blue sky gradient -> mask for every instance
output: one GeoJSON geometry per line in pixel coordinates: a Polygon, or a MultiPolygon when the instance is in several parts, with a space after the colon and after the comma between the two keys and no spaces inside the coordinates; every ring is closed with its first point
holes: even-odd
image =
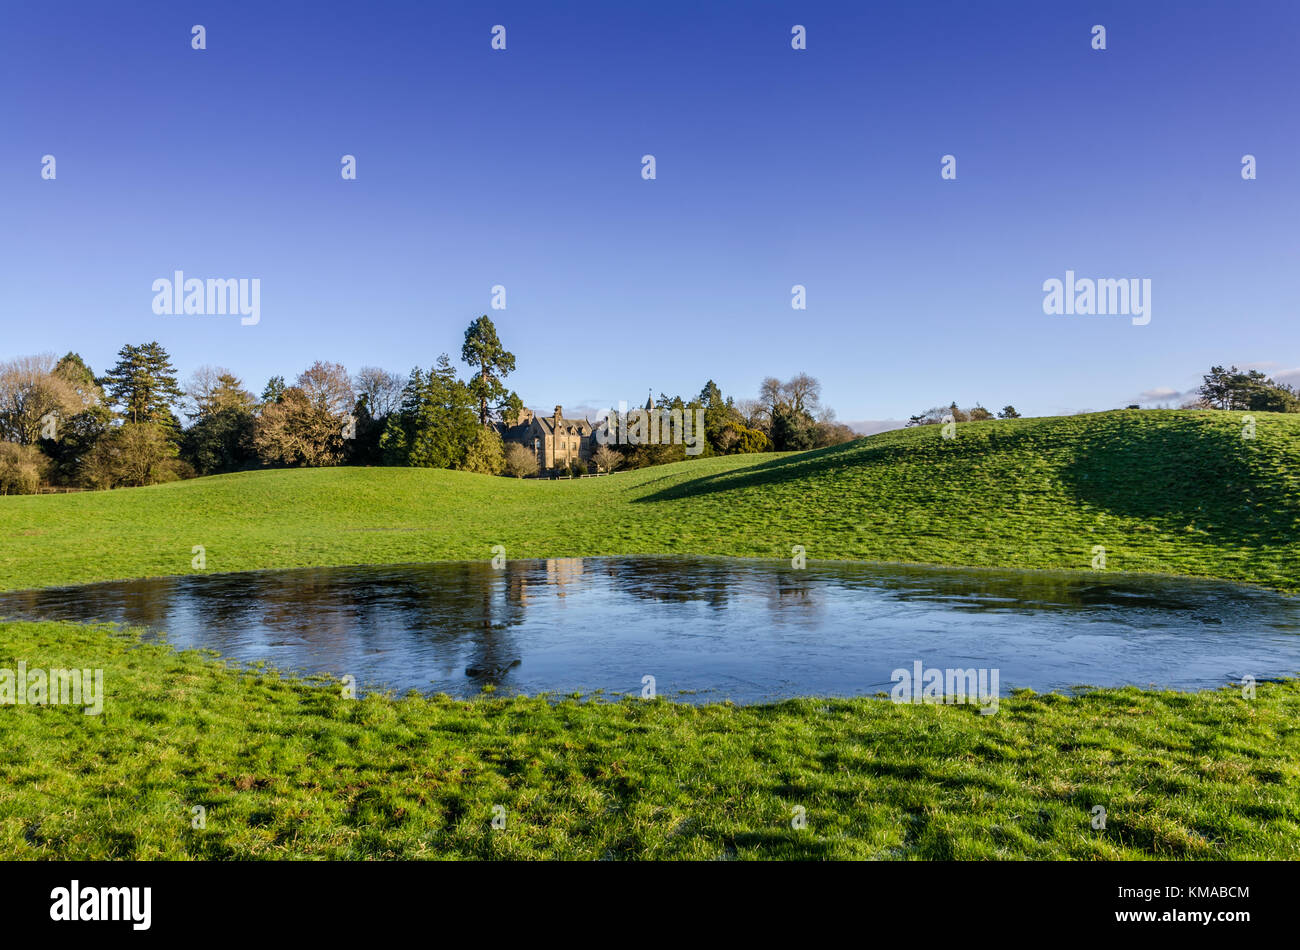
{"type": "Polygon", "coordinates": [[[1300,86],[1300,3],[491,3],[487,4],[81,3],[9,7],[0,47],[0,258],[5,262],[0,357],[76,349],[101,373],[122,344],[159,339],[185,375],[203,363],[231,367],[257,392],[272,373],[292,377],[317,358],[404,372],[458,350],[469,320],[490,312],[519,367],[507,381],[532,406],[592,409],[656,392],[692,394],[710,377],[736,397],[753,396],[763,375],[815,374],[842,421],[897,419],[950,399],[1038,415],[1181,399],[1213,362],[1249,364],[1300,382],[1300,187],[1296,93],[1300,86]],[[155,316],[151,283],[179,269],[192,277],[262,279],[261,323],[245,328],[235,316],[155,316]],[[1070,269],[1081,276],[1152,279],[1152,319],[1044,315],[1042,283],[1070,269]],[[341,180],[341,155],[357,156],[358,180],[341,180]],[[808,310],[791,310],[791,285],[807,286],[808,310]],[[790,27],[807,26],[808,50],[791,50],[790,27]],[[507,287],[507,310],[489,310],[492,285],[507,287]],[[941,155],[957,156],[957,180],[940,179],[941,155]],[[507,26],[507,50],[490,50],[490,28],[507,26]],[[1241,179],[1241,156],[1257,156],[1258,180],[1241,179]],[[207,27],[207,50],[190,49],[190,27],[207,27]],[[641,179],[642,154],[656,155],[658,179],[641,179]],[[56,156],[58,179],[41,180],[41,156],[56,156]],[[1091,49],[1091,26],[1107,26],[1107,50],[1091,49]]]}

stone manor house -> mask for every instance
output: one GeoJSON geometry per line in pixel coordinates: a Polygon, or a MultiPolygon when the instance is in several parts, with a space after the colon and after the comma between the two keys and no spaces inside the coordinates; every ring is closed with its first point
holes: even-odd
{"type": "Polygon", "coordinates": [[[571,461],[589,462],[597,446],[593,424],[585,419],[568,419],[563,417],[562,407],[557,405],[551,417],[536,416],[529,408],[522,409],[499,428],[503,441],[519,443],[535,453],[541,472],[565,469],[571,461]]]}
{"type": "MultiPolygon", "coordinates": [[[[526,407],[497,426],[504,443],[516,442],[533,451],[538,463],[540,473],[563,471],[574,460],[589,464],[599,444],[596,435],[596,426],[587,419],[570,419],[563,417],[562,406],[557,405],[551,417],[538,416],[526,407]]],[[[648,397],[644,409],[646,413],[654,412],[655,405],[652,397],[648,397]]]]}

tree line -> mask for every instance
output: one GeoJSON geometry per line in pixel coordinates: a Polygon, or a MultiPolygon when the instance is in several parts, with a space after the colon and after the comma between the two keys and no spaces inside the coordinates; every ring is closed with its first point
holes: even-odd
{"type": "Polygon", "coordinates": [[[1283,412],[1300,412],[1300,392],[1295,387],[1275,381],[1259,370],[1241,371],[1235,365],[1228,369],[1215,365],[1203,378],[1203,382],[1198,391],[1198,398],[1183,408],[1208,408],[1228,410],[1283,412]]]}
{"type": "MultiPolygon", "coordinates": [[[[1235,366],[1226,369],[1222,366],[1214,366],[1203,377],[1194,397],[1182,402],[1178,408],[1186,410],[1219,410],[1292,413],[1300,411],[1300,391],[1288,384],[1277,382],[1259,370],[1244,371],[1235,366]]],[[[956,422],[977,421],[996,418],[993,413],[978,404],[963,411],[954,400],[950,405],[934,407],[910,417],[907,426],[938,424],[950,421],[956,422]]],[[[1021,417],[1013,406],[1008,405],[996,414],[997,419],[1012,419],[1021,417]]],[[[1124,408],[1132,410],[1140,409],[1139,404],[1130,404],[1124,408]]]]}
{"type": "Polygon", "coordinates": [[[696,418],[697,409],[704,419],[702,452],[690,456],[681,440],[664,437],[657,443],[636,445],[621,451],[604,444],[597,449],[593,461],[600,471],[611,471],[618,467],[638,468],[699,457],[777,451],[801,451],[825,447],[859,438],[849,427],[836,422],[834,410],[821,404],[821,384],[816,378],[801,373],[784,382],[772,376],[762,380],[757,398],[739,399],[724,395],[717,383],[709,379],[697,395],[688,396],[661,394],[653,401],[654,411],[677,418],[696,418]]]}
{"type": "Polygon", "coordinates": [[[1013,405],[1007,405],[996,415],[978,403],[966,409],[960,408],[955,400],[950,405],[934,407],[909,417],[906,427],[954,422],[981,421],[997,418],[1002,419],[1013,419],[1022,417],[1013,405]]]}
{"type": "MultiPolygon", "coordinates": [[[[536,458],[525,446],[503,443],[497,423],[514,416],[524,403],[503,381],[515,368],[515,356],[505,349],[490,318],[482,315],[466,328],[460,358],[471,370],[463,380],[445,352],[428,370],[417,366],[404,377],[377,367],[365,366],[354,375],[337,362],[316,361],[292,380],[274,375],[257,396],[228,368],[203,366],[182,386],[168,352],[156,342],[121,347],[115,365],[98,377],[77,353],[21,357],[0,364],[0,494],[31,493],[50,486],[108,489],[260,468],[365,465],[433,467],[518,476],[536,474],[536,458]]],[[[590,465],[598,471],[641,467],[708,455],[818,448],[857,437],[820,403],[820,383],[801,373],[786,382],[765,378],[758,399],[736,401],[710,380],[698,394],[687,398],[660,393],[658,409],[703,409],[706,443],[702,455],[686,456],[681,444],[639,445],[625,453],[600,445],[590,465]]]]}

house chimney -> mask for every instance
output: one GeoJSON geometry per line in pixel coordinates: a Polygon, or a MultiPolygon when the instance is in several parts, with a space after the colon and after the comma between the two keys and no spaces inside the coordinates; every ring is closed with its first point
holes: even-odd
{"type": "Polygon", "coordinates": [[[558,425],[562,417],[562,406],[557,405],[555,408],[554,417],[558,425]]]}

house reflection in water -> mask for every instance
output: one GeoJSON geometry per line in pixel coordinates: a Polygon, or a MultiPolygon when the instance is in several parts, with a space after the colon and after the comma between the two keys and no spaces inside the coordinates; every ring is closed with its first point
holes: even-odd
{"type": "Polygon", "coordinates": [[[582,558],[561,558],[557,559],[548,559],[546,563],[547,580],[548,584],[557,588],[556,593],[561,597],[565,596],[564,587],[580,578],[584,572],[584,563],[582,558]]]}
{"type": "Polygon", "coordinates": [[[1300,669],[1300,603],[1291,597],[1225,582],[1128,575],[1100,582],[1088,574],[817,562],[796,570],[788,561],[678,557],[511,559],[500,569],[482,561],[193,575],[0,593],[0,617],[118,623],[165,634],[170,647],[215,649],[229,663],[264,663],[284,671],[354,676],[359,694],[375,690],[476,697],[486,686],[529,694],[639,693],[642,675],[653,670],[659,693],[693,701],[765,702],[786,696],[866,696],[890,687],[890,671],[924,657],[927,667],[1001,668],[1000,682],[1044,690],[1071,689],[1084,671],[1093,686],[1156,684],[1173,690],[1222,687],[1226,670],[1253,670],[1257,680],[1300,669]]]}
{"type": "Polygon", "coordinates": [[[522,605],[528,605],[530,587],[553,589],[555,594],[560,597],[566,596],[565,586],[576,585],[585,573],[584,560],[580,558],[557,558],[545,560],[546,577],[543,583],[534,567],[508,574],[508,597],[522,605]]]}

